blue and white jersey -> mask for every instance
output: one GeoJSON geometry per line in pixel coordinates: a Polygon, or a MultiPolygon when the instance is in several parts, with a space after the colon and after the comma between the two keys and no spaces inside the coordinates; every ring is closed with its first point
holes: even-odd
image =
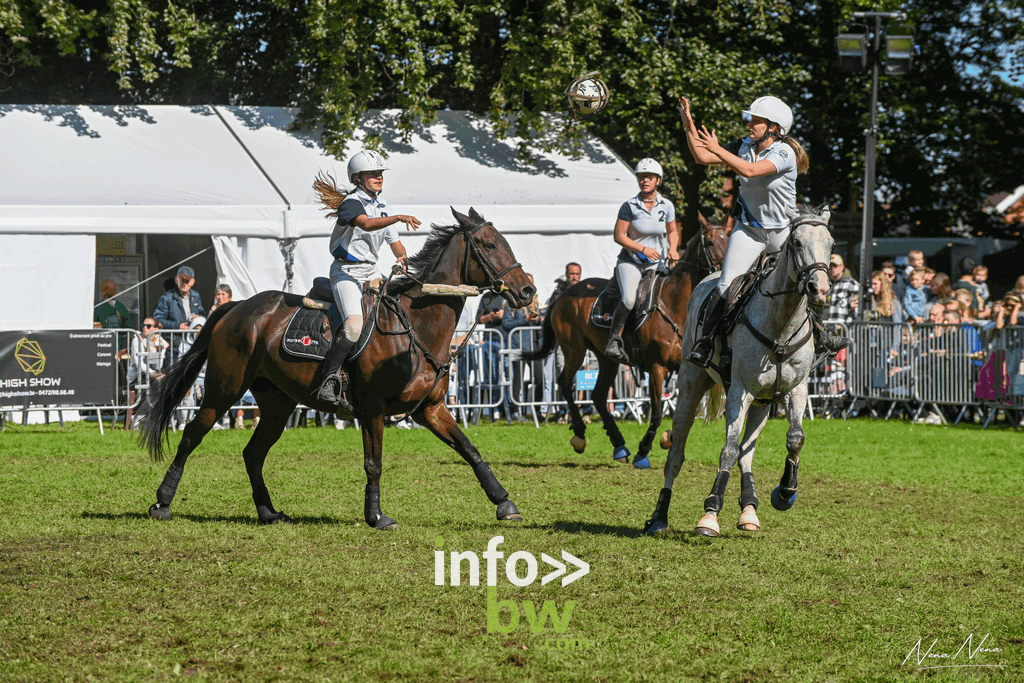
{"type": "MultiPolygon", "coordinates": [[[[667,223],[675,220],[674,204],[656,192],[656,202],[649,211],[645,205],[639,193],[634,197],[628,200],[620,207],[617,218],[628,222],[627,236],[645,247],[650,247],[664,254],[666,250],[667,223]]],[[[623,253],[637,263],[642,265],[653,264],[652,260],[638,253],[624,248],[623,253]]]]}
{"type": "Polygon", "coordinates": [[[752,227],[773,230],[788,228],[790,221],[790,212],[796,208],[796,195],[797,163],[795,150],[786,143],[777,141],[761,153],[757,153],[755,143],[749,136],[741,140],[737,156],[751,163],[767,158],[775,165],[777,173],[751,178],[739,177],[740,221],[752,227]]]}
{"type": "Polygon", "coordinates": [[[370,197],[363,189],[359,188],[345,199],[338,210],[337,222],[332,233],[329,245],[331,254],[339,261],[377,263],[380,248],[385,241],[389,244],[399,241],[399,237],[395,225],[373,231],[364,231],[355,225],[354,220],[361,215],[365,215],[369,218],[384,217],[391,215],[390,205],[383,199],[370,197]]]}

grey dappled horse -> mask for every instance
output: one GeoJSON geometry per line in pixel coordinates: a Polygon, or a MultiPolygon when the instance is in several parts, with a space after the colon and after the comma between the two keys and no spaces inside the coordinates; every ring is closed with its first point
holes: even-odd
{"type": "MultiPolygon", "coordinates": [[[[725,383],[716,370],[684,361],[678,372],[678,401],[673,419],[672,443],[664,470],[665,482],[652,517],[645,530],[652,534],[667,529],[672,486],[684,459],[684,447],[703,396],[717,384],[725,388],[726,441],[711,493],[704,501],[705,513],[696,527],[697,534],[719,536],[718,514],[721,510],[731,468],[739,461],[742,473],[738,529],[754,532],[761,527],[756,511],[758,505],[751,468],[757,438],[765,425],[773,402],[784,399],[789,428],[787,435],[787,458],[781,483],[772,493],[772,506],[784,511],[795,503],[799,454],[804,443],[802,419],[808,399],[807,378],[814,364],[814,348],[807,306],[824,306],[832,284],[826,274],[833,243],[828,227],[829,210],[801,208],[791,219],[791,234],[778,255],[776,266],[761,279],[727,338],[732,352],[731,372],[725,383]],[[746,420],[746,428],[741,442],[740,433],[746,420]]],[[[691,297],[682,347],[691,349],[696,338],[700,306],[717,284],[720,273],[714,273],[698,284],[691,297]]],[[[716,340],[714,366],[721,361],[721,341],[716,340]]]]}

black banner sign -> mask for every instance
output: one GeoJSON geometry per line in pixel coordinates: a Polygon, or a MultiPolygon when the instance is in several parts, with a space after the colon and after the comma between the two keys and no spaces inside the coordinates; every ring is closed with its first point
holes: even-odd
{"type": "Polygon", "coordinates": [[[117,336],[114,330],[91,329],[30,332],[0,332],[0,407],[26,407],[34,405],[113,405],[115,391],[117,336]]]}

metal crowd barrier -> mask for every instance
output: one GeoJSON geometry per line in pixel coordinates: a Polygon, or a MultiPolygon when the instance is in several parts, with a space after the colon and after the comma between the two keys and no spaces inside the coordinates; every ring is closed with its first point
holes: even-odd
{"type": "Polygon", "coordinates": [[[853,398],[888,407],[887,419],[896,407],[905,407],[916,420],[926,408],[941,421],[946,422],[941,406],[959,409],[954,424],[958,423],[970,408],[987,408],[990,423],[995,407],[1021,408],[1021,396],[1024,392],[1024,370],[1019,361],[1024,345],[1024,328],[1014,327],[989,331],[970,324],[955,325],[926,323],[914,325],[872,321],[856,321],[849,324],[850,335],[854,341],[848,353],[848,389],[853,398]],[[1003,404],[983,398],[982,369],[995,358],[1000,362],[999,380],[1002,390],[996,395],[1003,404]],[[994,357],[996,349],[1003,353],[994,357]],[[1015,385],[1020,393],[1012,393],[1015,385]]]}
{"type": "MultiPolygon", "coordinates": [[[[847,403],[843,417],[848,418],[859,400],[866,403],[873,415],[880,405],[888,418],[900,407],[917,419],[926,409],[941,415],[940,405],[958,409],[957,423],[971,406],[987,411],[986,427],[1000,410],[1019,423],[1024,412],[1024,325],[978,335],[975,327],[935,324],[897,324],[878,321],[825,322],[854,340],[845,357],[825,361],[813,370],[809,379],[809,413],[832,417],[847,403]]],[[[555,353],[543,361],[521,361],[521,350],[539,343],[541,327],[523,327],[510,331],[507,345],[498,330],[479,328],[459,359],[452,365],[448,394],[449,409],[466,425],[483,415],[510,420],[515,413],[539,426],[541,419],[566,406],[554,385],[555,353]]],[[[112,405],[3,407],[2,413],[22,413],[24,419],[33,411],[56,412],[62,423],[61,411],[96,411],[102,433],[101,411],[112,412],[111,427],[123,418],[129,428],[155,378],[187,349],[196,332],[184,330],[158,330],[146,337],[132,329],[117,329],[118,362],[113,369],[114,397],[112,405]]],[[[610,397],[601,397],[623,416],[643,422],[650,404],[646,374],[620,365],[610,397]]],[[[186,423],[201,401],[203,372],[188,396],[178,408],[180,425],[186,423]]],[[[674,377],[665,383],[664,411],[670,417],[674,404],[674,377]]],[[[238,409],[251,410],[259,408],[244,398],[229,409],[229,419],[238,409]]],[[[581,390],[576,404],[583,408],[593,405],[593,398],[581,390]]],[[[596,372],[597,362],[590,353],[582,369],[596,372]]]]}
{"type": "MultiPolygon", "coordinates": [[[[808,378],[808,414],[813,419],[816,413],[822,417],[829,418],[841,414],[844,402],[849,395],[847,376],[847,364],[848,352],[842,352],[835,358],[825,360],[813,368],[808,378]]],[[[829,320],[824,322],[834,333],[848,337],[850,333],[846,323],[836,320],[829,320]]]]}

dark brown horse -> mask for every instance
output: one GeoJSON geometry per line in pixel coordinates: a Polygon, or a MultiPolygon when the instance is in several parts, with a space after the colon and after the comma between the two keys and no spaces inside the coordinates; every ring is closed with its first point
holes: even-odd
{"type": "MultiPolygon", "coordinates": [[[[665,278],[657,305],[640,328],[635,331],[641,357],[633,361],[649,373],[650,405],[650,426],[640,443],[633,464],[639,468],[649,467],[649,453],[662,419],[662,390],[667,374],[679,368],[681,360],[681,334],[687,315],[687,306],[692,288],[704,277],[720,267],[728,241],[729,229],[711,225],[700,215],[701,230],[690,239],[681,255],[681,259],[665,278]]],[[[591,320],[591,308],[608,283],[606,279],[590,278],[570,287],[550,306],[544,321],[541,348],[523,357],[535,360],[550,355],[556,342],[564,353],[564,368],[556,379],[567,408],[573,433],[570,443],[577,453],[583,453],[586,447],[585,426],[574,399],[573,382],[588,349],[598,358],[599,374],[592,393],[593,401],[613,446],[613,459],[626,463],[630,455],[623,437],[607,406],[608,397],[619,363],[604,354],[609,331],[594,325],[591,320]]]]}
{"type": "MultiPolygon", "coordinates": [[[[422,250],[408,261],[407,272],[388,284],[386,295],[374,314],[377,327],[363,353],[348,366],[354,415],[338,413],[340,417],[360,419],[366,478],[364,520],[376,529],[396,529],[396,522],[381,512],[379,487],[385,416],[408,413],[469,462],[500,519],[521,519],[518,509],[446,408],[450,344],[465,298],[424,293],[424,284],[469,285],[498,292],[516,308],[531,302],[535,290],[502,235],[471,208],[467,217],[453,210],[458,226],[435,227],[422,250]]],[[[322,379],[321,361],[282,356],[282,338],[291,315],[302,303],[303,296],[268,290],[246,300],[218,306],[190,349],[159,384],[143,422],[140,440],[155,458],[163,454],[163,438],[176,408],[206,362],[205,391],[196,417],[185,426],[175,458],[157,492],[157,503],[150,508],[150,516],[162,520],[171,519],[169,509],[189,454],[197,448],[216,421],[250,389],[261,410],[261,419],[243,453],[260,524],[292,521],[273,506],[261,472],[269,449],[279,438],[298,403],[329,413],[335,409],[315,399],[322,379]]]]}

